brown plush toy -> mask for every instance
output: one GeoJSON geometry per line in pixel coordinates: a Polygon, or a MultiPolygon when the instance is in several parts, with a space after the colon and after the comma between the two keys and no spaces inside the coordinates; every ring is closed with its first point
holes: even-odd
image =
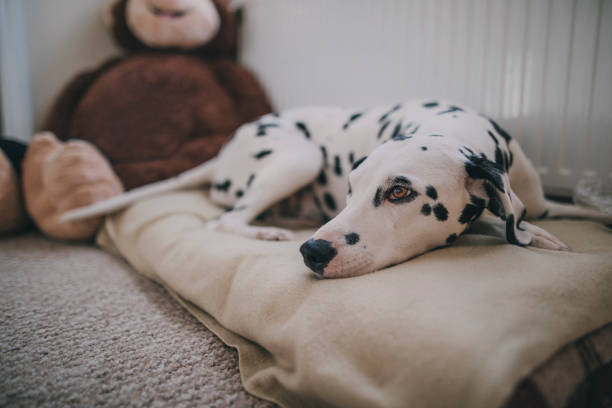
{"type": "Polygon", "coordinates": [[[235,61],[236,32],[234,19],[224,0],[114,0],[109,5],[107,17],[114,36],[119,44],[128,51],[128,55],[107,62],[97,69],[77,76],[65,89],[52,108],[43,133],[35,136],[26,154],[23,166],[24,195],[28,211],[41,230],[50,236],[63,239],[84,240],[93,237],[102,219],[66,223],[59,222],[58,218],[66,210],[89,204],[122,192],[121,184],[128,189],[170,177],[195,166],[214,156],[221,146],[238,126],[271,111],[270,104],[255,77],[235,61]],[[64,143],[57,140],[81,139],[64,143]]]}

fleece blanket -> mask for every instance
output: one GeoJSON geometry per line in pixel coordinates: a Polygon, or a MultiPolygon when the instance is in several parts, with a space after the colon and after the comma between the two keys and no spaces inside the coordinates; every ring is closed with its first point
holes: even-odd
{"type": "Polygon", "coordinates": [[[207,230],[203,223],[222,212],[208,201],[205,191],[177,191],[143,201],[107,219],[98,239],[99,245],[124,257],[136,270],[166,286],[192,313],[230,345],[239,349],[241,373],[246,391],[284,406],[395,407],[493,407],[502,405],[518,381],[565,344],[612,320],[612,233],[602,225],[581,221],[550,221],[538,223],[569,244],[574,252],[558,252],[513,246],[492,237],[467,234],[450,247],[436,250],[401,264],[365,276],[335,280],[317,280],[303,264],[297,248],[313,231],[300,231],[295,242],[265,242],[207,230]]]}

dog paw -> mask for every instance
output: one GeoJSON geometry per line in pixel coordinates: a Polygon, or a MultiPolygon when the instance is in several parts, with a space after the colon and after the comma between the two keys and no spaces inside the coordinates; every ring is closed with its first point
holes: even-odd
{"type": "Polygon", "coordinates": [[[563,251],[569,251],[570,249],[568,246],[556,237],[545,230],[532,224],[526,222],[522,222],[521,227],[528,231],[532,236],[532,240],[529,245],[539,248],[552,250],[563,251]]]}

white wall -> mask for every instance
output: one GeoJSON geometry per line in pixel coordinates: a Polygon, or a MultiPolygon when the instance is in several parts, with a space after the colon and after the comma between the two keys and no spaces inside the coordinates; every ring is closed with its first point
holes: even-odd
{"type": "Polygon", "coordinates": [[[27,38],[26,19],[22,2],[7,0],[0,0],[0,98],[2,134],[16,139],[27,140],[32,130],[32,115],[29,76],[29,55],[27,45],[27,38]]]}
{"type": "Polygon", "coordinates": [[[119,53],[101,20],[101,9],[106,0],[19,0],[25,7],[29,39],[28,43],[31,72],[31,81],[35,128],[39,129],[50,104],[65,84],[81,70],[95,67],[110,56],[119,53]]]}

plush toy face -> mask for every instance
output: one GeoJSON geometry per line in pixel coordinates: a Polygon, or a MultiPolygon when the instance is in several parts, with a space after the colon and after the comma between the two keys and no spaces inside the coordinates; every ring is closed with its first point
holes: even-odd
{"type": "Polygon", "coordinates": [[[126,23],[134,35],[143,43],[152,48],[177,48],[188,49],[202,46],[212,39],[218,31],[220,26],[220,17],[212,0],[128,0],[126,6],[126,23]]]}

